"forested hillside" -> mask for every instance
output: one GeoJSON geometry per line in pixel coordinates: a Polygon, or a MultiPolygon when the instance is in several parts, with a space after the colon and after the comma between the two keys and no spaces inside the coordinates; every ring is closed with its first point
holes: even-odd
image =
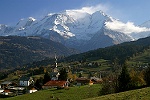
{"type": "Polygon", "coordinates": [[[7,68],[20,66],[27,63],[32,63],[34,61],[39,61],[45,59],[46,57],[50,58],[54,58],[54,56],[55,52],[56,52],[58,56],[67,56],[72,54],[76,52],[75,51],[66,47],[59,43],[54,42],[50,40],[38,37],[25,37],[13,36],[9,36],[7,37],[0,37],[0,67],[3,68],[7,68]]]}
{"type": "Polygon", "coordinates": [[[115,59],[119,59],[119,62],[122,63],[126,60],[134,55],[138,54],[138,53],[142,52],[147,49],[150,48],[150,37],[145,38],[141,39],[140,39],[136,41],[123,43],[118,45],[110,46],[111,47],[102,48],[95,50],[93,50],[85,53],[69,56],[71,57],[66,58],[66,61],[81,61],[81,60],[85,61],[90,58],[99,59],[111,60],[112,62],[115,59]]]}

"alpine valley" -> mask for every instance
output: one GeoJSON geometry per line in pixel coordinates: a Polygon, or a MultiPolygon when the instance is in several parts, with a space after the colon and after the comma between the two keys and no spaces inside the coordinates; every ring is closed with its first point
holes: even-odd
{"type": "Polygon", "coordinates": [[[59,13],[52,13],[39,20],[35,19],[36,18],[30,17],[25,19],[21,19],[17,24],[13,26],[5,25],[0,24],[0,36],[36,36],[46,38],[51,40],[55,42],[58,42],[64,45],[69,48],[74,48],[82,52],[93,50],[98,48],[102,48],[116,44],[119,44],[124,42],[136,40],[140,38],[144,38],[145,37],[150,36],[150,21],[146,22],[139,26],[135,26],[134,24],[129,22],[125,23],[122,22],[105,14],[105,13],[101,11],[97,11],[92,13],[89,13],[85,11],[75,10],[66,10],[66,11],[59,13]]]}
{"type": "Polygon", "coordinates": [[[8,25],[0,24],[0,98],[10,100],[84,100],[98,100],[103,99],[116,100],[120,99],[129,100],[150,100],[150,88],[145,88],[150,85],[150,21],[147,21],[137,26],[132,22],[123,22],[106,14],[102,11],[87,11],[83,9],[68,10],[58,13],[51,13],[39,19],[31,17],[22,19],[15,25],[8,25]]]}

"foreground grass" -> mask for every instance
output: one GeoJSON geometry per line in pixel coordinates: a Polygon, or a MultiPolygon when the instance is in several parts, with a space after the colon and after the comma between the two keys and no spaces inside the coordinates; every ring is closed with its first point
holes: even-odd
{"type": "Polygon", "coordinates": [[[150,87],[147,88],[139,89],[135,90],[131,90],[131,91],[124,92],[113,94],[111,94],[103,96],[93,98],[89,98],[85,100],[150,100],[150,87]]]}
{"type": "Polygon", "coordinates": [[[3,99],[6,100],[59,100],[57,99],[62,100],[79,100],[93,97],[97,97],[98,96],[98,92],[100,88],[100,85],[96,84],[98,85],[87,86],[89,85],[77,87],[71,87],[67,90],[68,89],[62,89],[58,90],[53,88],[53,89],[46,90],[42,90],[32,94],[19,95],[19,96],[8,98],[3,99]]]}

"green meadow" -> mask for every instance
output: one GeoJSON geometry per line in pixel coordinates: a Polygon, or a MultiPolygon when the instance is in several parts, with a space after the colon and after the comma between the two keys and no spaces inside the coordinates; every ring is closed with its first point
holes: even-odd
{"type": "Polygon", "coordinates": [[[123,92],[112,94],[101,96],[98,97],[85,99],[86,100],[150,100],[150,87],[149,87],[147,88],[146,88],[134,90],[123,92]]]}
{"type": "Polygon", "coordinates": [[[80,86],[70,87],[67,89],[60,89],[58,90],[54,88],[53,89],[43,90],[30,94],[27,94],[21,95],[14,97],[6,98],[3,100],[80,100],[93,97],[97,97],[98,95],[98,93],[101,87],[99,84],[95,84],[97,85],[88,86],[90,85],[80,86]]]}

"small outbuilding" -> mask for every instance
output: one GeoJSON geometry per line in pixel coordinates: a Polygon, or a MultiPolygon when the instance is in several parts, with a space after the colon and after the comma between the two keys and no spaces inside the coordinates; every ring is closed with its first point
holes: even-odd
{"type": "Polygon", "coordinates": [[[77,86],[86,85],[93,85],[93,82],[89,79],[82,77],[81,78],[77,78],[77,80],[76,78],[77,86]]]}
{"type": "Polygon", "coordinates": [[[10,81],[5,81],[1,83],[1,87],[2,89],[9,88],[11,85],[12,87],[12,82],[10,81]]]}

